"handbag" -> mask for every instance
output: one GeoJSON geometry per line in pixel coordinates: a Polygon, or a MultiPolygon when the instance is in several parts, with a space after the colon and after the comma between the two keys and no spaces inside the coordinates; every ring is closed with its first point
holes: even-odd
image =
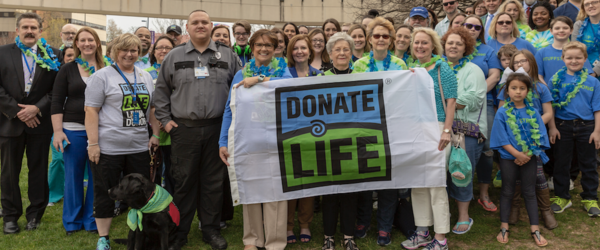
{"type": "MultiPolygon", "coordinates": [[[[452,181],[456,186],[460,187],[464,187],[470,183],[472,176],[472,166],[465,149],[464,133],[457,131],[455,134],[454,130],[451,130],[451,151],[450,156],[448,162],[448,169],[451,174],[452,181]]],[[[447,109],[442,85],[441,84],[440,68],[438,68],[438,83],[445,113],[447,109]]]]}
{"type": "Polygon", "coordinates": [[[479,122],[483,108],[483,105],[485,105],[485,101],[480,110],[480,112],[476,123],[470,122],[466,122],[460,119],[456,120],[453,121],[453,124],[452,129],[454,133],[461,133],[465,135],[466,136],[473,137],[478,139],[478,143],[482,143],[483,142],[487,139],[484,134],[480,132],[479,122]]]}

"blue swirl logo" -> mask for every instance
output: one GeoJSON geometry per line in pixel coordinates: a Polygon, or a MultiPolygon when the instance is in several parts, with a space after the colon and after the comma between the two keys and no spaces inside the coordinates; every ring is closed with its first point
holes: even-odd
{"type": "Polygon", "coordinates": [[[311,121],[312,126],[311,133],[311,134],[316,137],[320,137],[324,135],[326,132],[326,125],[323,121],[319,120],[315,120],[311,121]]]}

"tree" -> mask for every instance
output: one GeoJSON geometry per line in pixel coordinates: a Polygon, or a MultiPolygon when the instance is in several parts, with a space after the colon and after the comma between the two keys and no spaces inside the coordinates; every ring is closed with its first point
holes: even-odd
{"type": "MultiPolygon", "coordinates": [[[[381,16],[390,17],[394,19],[396,24],[403,23],[408,16],[412,8],[420,6],[433,10],[438,17],[439,22],[445,15],[442,4],[443,0],[364,0],[359,3],[353,3],[349,0],[350,9],[356,9],[353,13],[357,22],[360,22],[362,18],[369,10],[373,9],[378,10],[381,16]]],[[[465,8],[472,6],[475,0],[460,0],[458,9],[464,12],[465,8]]]]}
{"type": "Polygon", "coordinates": [[[0,32],[0,45],[4,45],[8,44],[15,43],[15,39],[17,35],[16,36],[16,32],[0,32]]]}
{"type": "Polygon", "coordinates": [[[187,20],[181,19],[152,19],[152,26],[153,28],[157,33],[166,34],[166,31],[170,25],[176,24],[182,28],[182,32],[181,36],[187,34],[185,27],[187,20]]]}
{"type": "Polygon", "coordinates": [[[68,22],[60,12],[54,12],[46,11],[40,13],[43,20],[42,38],[45,38],[48,43],[49,44],[54,47],[59,47],[63,44],[60,36],[63,26],[68,22]]]}
{"type": "Polygon", "coordinates": [[[116,23],[113,19],[109,19],[108,21],[108,25],[106,30],[107,36],[107,43],[108,43],[117,37],[123,34],[125,32],[120,28],[118,27],[116,23]]]}

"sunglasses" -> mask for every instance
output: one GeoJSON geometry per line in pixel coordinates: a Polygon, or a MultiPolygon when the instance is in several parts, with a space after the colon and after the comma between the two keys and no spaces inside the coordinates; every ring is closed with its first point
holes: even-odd
{"type": "Polygon", "coordinates": [[[443,6],[453,5],[457,2],[456,1],[453,1],[449,2],[443,3],[443,6]]]}
{"type": "Polygon", "coordinates": [[[387,35],[374,34],[373,37],[374,39],[378,39],[383,38],[384,40],[388,40],[390,37],[391,36],[387,35]]]}
{"type": "Polygon", "coordinates": [[[511,25],[512,23],[512,21],[498,21],[497,24],[500,25],[511,25]]]}
{"type": "Polygon", "coordinates": [[[473,28],[477,31],[483,30],[481,29],[484,28],[480,25],[478,25],[467,23],[463,24],[463,26],[464,26],[468,29],[473,29],[473,28]]]}

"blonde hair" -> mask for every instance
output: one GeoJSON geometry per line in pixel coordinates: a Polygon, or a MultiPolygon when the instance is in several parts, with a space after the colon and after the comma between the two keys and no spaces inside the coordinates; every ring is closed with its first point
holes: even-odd
{"type": "Polygon", "coordinates": [[[500,12],[502,13],[497,14],[492,20],[489,31],[488,33],[491,38],[495,39],[497,38],[496,29],[496,25],[499,18],[504,15],[508,16],[511,20],[513,29],[512,34],[511,32],[512,37],[518,38],[520,37],[520,33],[518,29],[517,25],[515,21],[510,14],[504,12],[500,12]]]}
{"type": "Polygon", "coordinates": [[[443,47],[437,32],[430,28],[420,27],[414,29],[414,31],[411,36],[411,42],[410,46],[411,50],[411,57],[414,59],[418,59],[414,56],[415,54],[413,50],[414,50],[414,40],[417,34],[420,33],[424,33],[429,36],[432,42],[433,46],[432,54],[437,55],[443,56],[443,47]]]}
{"type": "Polygon", "coordinates": [[[367,37],[366,42],[369,43],[371,38],[372,37],[374,28],[380,26],[385,28],[389,31],[390,41],[389,49],[391,50],[393,48],[395,40],[395,31],[394,27],[392,23],[386,19],[381,17],[375,17],[369,24],[367,27],[367,37]]]}
{"type": "Polygon", "coordinates": [[[96,32],[91,28],[86,26],[81,28],[77,31],[77,32],[74,38],[74,46],[73,46],[76,58],[80,56],[81,52],[77,46],[79,37],[82,32],[86,32],[91,34],[96,44],[97,48],[96,47],[95,58],[96,64],[95,68],[98,70],[104,67],[104,61],[101,41],[100,41],[99,37],[96,32]]]}
{"type": "Polygon", "coordinates": [[[562,57],[564,57],[567,50],[571,50],[576,49],[581,51],[584,55],[586,59],[588,58],[587,47],[586,45],[578,41],[571,41],[564,45],[562,51],[562,57]]]}
{"type": "Polygon", "coordinates": [[[513,21],[515,21],[520,22],[524,24],[527,24],[528,22],[525,12],[524,8],[521,3],[520,1],[514,0],[507,0],[499,7],[498,11],[499,13],[503,13],[506,12],[506,6],[511,3],[516,5],[519,10],[519,12],[518,19],[513,21]]]}
{"type": "Polygon", "coordinates": [[[135,35],[130,33],[126,33],[116,38],[112,41],[112,46],[110,54],[112,54],[110,56],[113,61],[117,62],[117,59],[119,51],[130,48],[135,46],[138,50],[138,53],[142,52],[141,51],[141,40],[135,35]]]}
{"type": "Polygon", "coordinates": [[[588,15],[585,10],[585,5],[586,0],[582,0],[581,5],[582,9],[581,7],[580,10],[577,16],[576,21],[582,20],[580,21],[586,20],[584,19],[588,17],[588,15]]]}

